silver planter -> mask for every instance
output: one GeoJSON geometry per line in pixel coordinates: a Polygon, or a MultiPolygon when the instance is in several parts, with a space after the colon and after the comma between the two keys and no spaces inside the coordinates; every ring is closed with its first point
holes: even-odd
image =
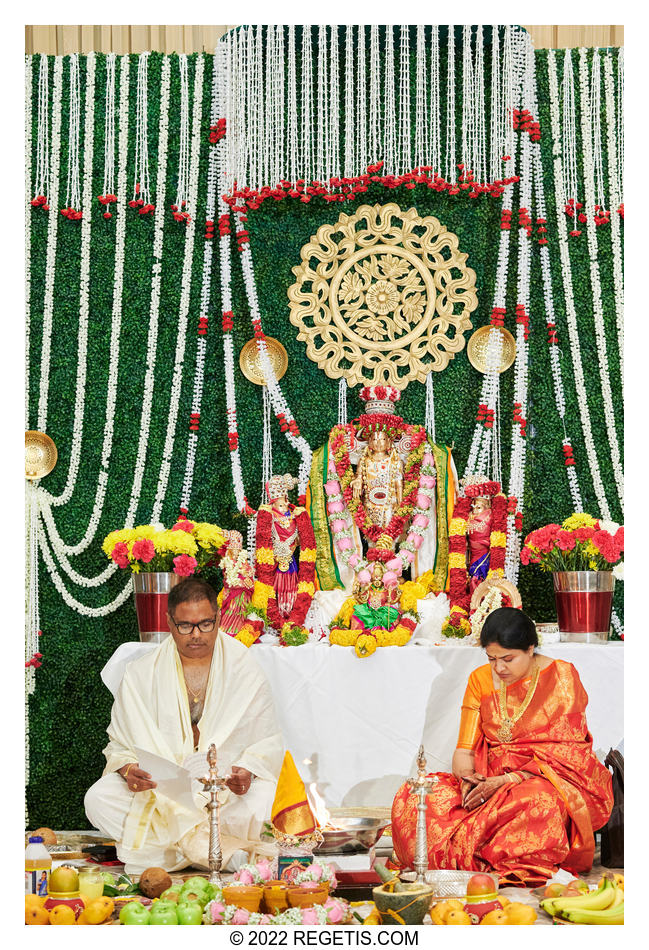
{"type": "Polygon", "coordinates": [[[561,642],[598,642],[607,641],[609,634],[615,579],[611,571],[568,571],[553,573],[555,599],[561,642]]]}
{"type": "Polygon", "coordinates": [[[166,619],[168,595],[170,590],[181,580],[180,576],[172,572],[142,572],[133,575],[133,582],[135,602],[138,620],[140,640],[146,642],[161,643],[170,633],[166,619]]]}

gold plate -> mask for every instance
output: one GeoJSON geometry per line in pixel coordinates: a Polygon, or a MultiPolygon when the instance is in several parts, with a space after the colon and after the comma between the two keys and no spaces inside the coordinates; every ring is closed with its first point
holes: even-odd
{"type": "Polygon", "coordinates": [[[510,368],[514,362],[516,354],[516,342],[511,332],[502,327],[496,328],[486,325],[476,330],[470,337],[467,348],[467,353],[469,360],[475,369],[482,373],[486,373],[487,369],[486,359],[489,334],[492,329],[498,329],[503,339],[499,372],[501,373],[510,368]]]}
{"type": "MultiPolygon", "coordinates": [[[[241,371],[248,380],[258,385],[267,385],[263,372],[256,339],[251,339],[241,348],[239,361],[241,371]]],[[[277,379],[281,379],[285,373],[288,366],[288,357],[286,349],[277,339],[266,336],[265,340],[269,358],[277,379]]]]}
{"type": "Polygon", "coordinates": [[[522,601],[521,596],[517,588],[513,583],[502,577],[497,576],[484,579],[476,588],[471,596],[470,609],[472,611],[478,608],[482,601],[494,587],[499,588],[502,594],[508,596],[511,602],[511,606],[518,608],[522,606],[522,601]]]}
{"type": "Polygon", "coordinates": [[[58,454],[54,441],[45,433],[35,430],[26,430],[25,435],[25,477],[30,480],[34,480],[42,478],[51,472],[56,465],[58,454]]]}

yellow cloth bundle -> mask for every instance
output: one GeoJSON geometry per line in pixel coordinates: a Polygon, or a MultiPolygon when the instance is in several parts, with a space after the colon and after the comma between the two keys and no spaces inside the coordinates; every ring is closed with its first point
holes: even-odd
{"type": "Polygon", "coordinates": [[[275,797],[271,813],[271,821],[275,829],[285,834],[292,835],[306,835],[312,833],[317,825],[307,799],[306,789],[297,769],[290,751],[286,750],[277,784],[275,797]]]}

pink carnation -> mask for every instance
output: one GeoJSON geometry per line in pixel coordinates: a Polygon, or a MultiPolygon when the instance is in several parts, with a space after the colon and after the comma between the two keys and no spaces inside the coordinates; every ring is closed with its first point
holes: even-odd
{"type": "Polygon", "coordinates": [[[186,554],[182,554],[173,558],[174,572],[178,575],[185,577],[191,576],[195,571],[197,566],[197,562],[195,558],[186,554]]]}
{"type": "Polygon", "coordinates": [[[617,544],[622,554],[624,551],[624,528],[622,525],[616,532],[614,539],[617,544]]]}
{"type": "Polygon", "coordinates": [[[390,560],[386,563],[386,567],[389,571],[393,571],[397,573],[397,574],[401,574],[403,569],[403,564],[400,558],[396,557],[390,560]]]}
{"type": "Polygon", "coordinates": [[[250,912],[244,908],[239,907],[231,919],[231,923],[235,925],[244,925],[249,923],[250,912]]]}
{"type": "Polygon", "coordinates": [[[127,568],[129,563],[128,556],[128,545],[124,542],[117,542],[114,547],[111,553],[111,559],[121,568],[127,568]]]}
{"type": "Polygon", "coordinates": [[[302,924],[306,925],[319,923],[316,913],[313,907],[310,907],[302,909],[302,924]]]}
{"type": "Polygon", "coordinates": [[[329,480],[324,484],[324,488],[327,495],[335,495],[340,493],[340,485],[338,481],[334,480],[329,480]]]}
{"type": "Polygon", "coordinates": [[[371,579],[371,575],[368,569],[364,569],[358,573],[357,578],[360,584],[366,584],[370,583],[371,579]]]}
{"type": "Polygon", "coordinates": [[[523,547],[520,553],[520,560],[523,565],[528,565],[530,562],[531,553],[532,553],[528,547],[523,547]]]}
{"type": "Polygon", "coordinates": [[[180,520],[173,525],[171,529],[173,531],[179,530],[191,534],[195,526],[194,523],[187,520],[180,520]]]}
{"type": "Polygon", "coordinates": [[[138,540],[133,544],[132,551],[132,555],[135,559],[140,560],[145,563],[149,563],[155,555],[155,548],[153,542],[149,539],[144,538],[138,540]]]}
{"type": "Polygon", "coordinates": [[[403,551],[403,555],[407,561],[411,562],[410,563],[414,562],[415,558],[415,557],[414,553],[408,550],[403,551]]]}
{"type": "Polygon", "coordinates": [[[383,581],[384,585],[388,586],[392,586],[397,584],[398,578],[396,572],[392,571],[386,571],[383,576],[383,581]]]}
{"type": "Polygon", "coordinates": [[[582,527],[575,530],[574,533],[575,538],[580,542],[588,542],[593,536],[596,530],[592,527],[582,527]]]}

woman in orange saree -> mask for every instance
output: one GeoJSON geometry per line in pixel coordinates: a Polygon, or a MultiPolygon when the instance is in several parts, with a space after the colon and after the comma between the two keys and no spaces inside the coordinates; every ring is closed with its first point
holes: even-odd
{"type": "MultiPolygon", "coordinates": [[[[611,773],[595,758],[585,716],[588,698],[573,664],[535,654],[538,640],[533,622],[521,610],[502,608],[489,615],[480,634],[489,662],[471,673],[464,698],[458,744],[453,757],[452,773],[436,773],[437,781],[427,799],[427,837],[430,867],[495,872],[504,883],[532,886],[542,883],[560,867],[576,874],[591,869],[594,850],[594,831],[607,823],[613,804],[611,773]]],[[[398,866],[413,867],[417,814],[415,797],[404,783],[392,805],[392,835],[398,866]]]]}

